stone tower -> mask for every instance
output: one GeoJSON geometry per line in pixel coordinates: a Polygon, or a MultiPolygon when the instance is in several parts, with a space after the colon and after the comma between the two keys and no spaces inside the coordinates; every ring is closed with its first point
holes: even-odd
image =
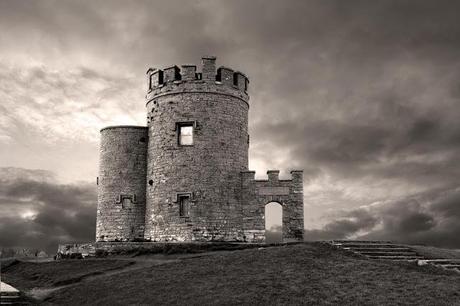
{"type": "Polygon", "coordinates": [[[248,79],[242,73],[223,67],[216,70],[215,57],[202,57],[202,73],[197,73],[196,66],[174,66],[161,70],[149,70],[147,78],[151,80],[147,97],[148,126],[149,132],[147,175],[148,182],[147,191],[145,238],[165,240],[175,239],[182,240],[201,240],[208,237],[217,240],[236,240],[238,235],[240,208],[240,172],[248,169],[248,148],[249,144],[248,125],[248,97],[247,93],[248,79]],[[190,134],[186,143],[182,140],[184,133],[190,134]]]}
{"type": "Polygon", "coordinates": [[[244,74],[225,67],[216,68],[216,57],[203,57],[201,72],[193,65],[172,66],[164,69],[151,69],[147,70],[148,90],[146,97],[147,117],[147,127],[118,126],[105,128],[101,132],[101,148],[96,241],[130,241],[138,239],[150,241],[234,241],[261,242],[265,240],[264,210],[267,203],[275,201],[283,205],[283,238],[297,240],[302,239],[303,225],[303,184],[301,171],[292,171],[292,180],[279,180],[277,171],[269,171],[268,180],[254,180],[254,172],[248,170],[248,153],[249,145],[248,122],[249,101],[248,90],[249,80],[244,74]]]}
{"type": "Polygon", "coordinates": [[[145,217],[145,193],[146,187],[145,180],[147,164],[147,128],[136,126],[110,126],[101,130],[100,158],[99,163],[97,220],[96,229],[96,240],[132,240],[138,238],[143,238],[145,217]]]}

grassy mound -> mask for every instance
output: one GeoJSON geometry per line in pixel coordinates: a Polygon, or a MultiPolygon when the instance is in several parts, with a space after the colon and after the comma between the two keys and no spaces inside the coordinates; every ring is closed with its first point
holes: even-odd
{"type": "MultiPolygon", "coordinates": [[[[376,261],[349,255],[344,252],[319,243],[301,244],[274,247],[210,253],[200,257],[184,257],[178,261],[160,265],[144,266],[115,274],[111,273],[88,278],[64,289],[53,292],[47,299],[46,303],[59,304],[123,305],[130,304],[171,305],[207,305],[211,304],[238,305],[242,304],[273,305],[296,305],[300,304],[319,305],[337,304],[342,305],[451,305],[460,302],[460,274],[426,266],[418,267],[413,263],[376,261]]],[[[55,266],[44,266],[40,271],[34,267],[35,274],[42,278],[44,273],[52,279],[46,280],[50,284],[57,283],[55,278],[66,273],[86,273],[111,266],[117,262],[100,259],[50,263],[55,266]],[[53,270],[52,275],[46,271],[53,270]]],[[[30,275],[29,266],[20,271],[7,271],[8,277],[30,275]]],[[[14,285],[23,290],[20,282],[14,285]]]]}
{"type": "Polygon", "coordinates": [[[16,261],[6,266],[2,266],[2,280],[3,280],[19,290],[24,291],[38,287],[55,287],[78,282],[87,276],[100,274],[107,271],[118,269],[131,265],[133,262],[122,260],[71,260],[40,263],[16,261]]]}
{"type": "MultiPolygon", "coordinates": [[[[246,243],[212,242],[214,243],[164,243],[156,242],[154,243],[150,243],[146,246],[141,246],[133,249],[122,247],[116,247],[109,252],[99,249],[96,252],[96,257],[101,258],[106,257],[109,255],[129,255],[133,256],[161,254],[165,255],[178,254],[192,254],[209,252],[220,251],[231,251],[262,247],[263,246],[267,246],[266,244],[246,243]]],[[[271,246],[275,246],[275,244],[270,245],[271,246]]]]}

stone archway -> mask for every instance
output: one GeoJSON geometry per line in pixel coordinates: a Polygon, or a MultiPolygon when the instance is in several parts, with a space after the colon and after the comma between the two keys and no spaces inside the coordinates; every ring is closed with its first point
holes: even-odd
{"type": "Polygon", "coordinates": [[[265,205],[265,243],[283,243],[283,209],[282,205],[278,202],[270,202],[265,205]]]}

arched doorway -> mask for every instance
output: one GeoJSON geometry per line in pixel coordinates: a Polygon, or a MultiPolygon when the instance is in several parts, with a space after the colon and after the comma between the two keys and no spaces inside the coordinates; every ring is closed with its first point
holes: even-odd
{"type": "Polygon", "coordinates": [[[282,216],[283,212],[282,205],[277,202],[271,202],[265,205],[265,239],[266,243],[281,243],[283,240],[283,231],[282,216]]]}

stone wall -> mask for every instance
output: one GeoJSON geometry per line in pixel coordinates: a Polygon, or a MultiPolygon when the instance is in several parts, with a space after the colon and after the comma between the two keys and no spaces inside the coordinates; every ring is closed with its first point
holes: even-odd
{"type": "Polygon", "coordinates": [[[283,242],[303,240],[304,221],[303,220],[303,172],[299,170],[291,171],[292,180],[279,180],[279,170],[267,171],[268,176],[268,180],[255,180],[255,171],[245,171],[241,173],[242,199],[242,225],[246,242],[261,242],[265,241],[265,206],[272,201],[281,204],[283,212],[282,220],[283,234],[283,242]]]}
{"type": "MultiPolygon", "coordinates": [[[[146,223],[145,238],[154,241],[203,241],[242,240],[240,192],[240,172],[248,169],[248,96],[245,91],[247,87],[245,80],[240,88],[233,80],[225,83],[216,80],[215,57],[203,58],[202,76],[198,76],[194,66],[186,66],[180,70],[176,65],[162,71],[156,70],[150,75],[152,87],[147,96],[147,103],[149,136],[147,178],[149,184],[147,188],[146,223]],[[192,124],[194,129],[192,146],[181,146],[177,140],[180,124],[192,124]],[[179,198],[184,195],[189,197],[188,217],[179,216],[179,198]]],[[[240,74],[230,73],[232,77],[240,74]]]]}
{"type": "Polygon", "coordinates": [[[94,257],[104,257],[108,255],[116,255],[140,252],[142,254],[155,254],[194,253],[225,250],[240,250],[248,248],[263,247],[267,245],[260,243],[234,242],[195,242],[191,243],[175,242],[91,242],[93,243],[71,244],[61,244],[58,246],[57,259],[65,259],[94,257]]]}
{"type": "Polygon", "coordinates": [[[130,126],[117,126],[101,129],[100,159],[98,183],[98,201],[96,235],[96,241],[126,241],[144,237],[145,205],[146,184],[147,152],[148,135],[146,127],[130,126]]]}

